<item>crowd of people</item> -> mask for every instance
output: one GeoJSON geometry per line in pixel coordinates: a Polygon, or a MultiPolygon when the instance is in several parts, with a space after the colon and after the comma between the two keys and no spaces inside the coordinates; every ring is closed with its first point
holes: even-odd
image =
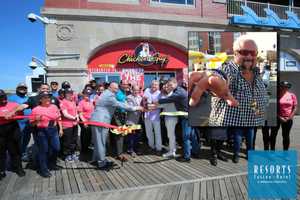
{"type": "MultiPolygon", "coordinates": [[[[245,39],[239,39],[234,45],[235,56],[233,61],[223,65],[221,69],[229,81],[228,88],[233,96],[238,101],[238,105],[231,105],[222,97],[214,96],[212,102],[212,111],[210,117],[210,128],[190,127],[188,118],[189,100],[187,84],[179,85],[175,77],[165,81],[152,80],[150,88],[144,89],[125,80],[119,83],[113,82],[98,85],[94,79],[85,85],[83,91],[79,93],[74,92],[69,81],[64,81],[59,89],[59,83],[53,80],[49,85],[45,83],[40,85],[38,95],[28,97],[26,84],[21,83],[16,86],[16,94],[8,96],[4,91],[0,90],[0,179],[6,176],[5,170],[9,168],[20,176],[25,176],[21,161],[32,161],[35,165],[38,173],[43,177],[51,177],[51,170],[58,170],[57,159],[59,157],[67,162],[73,162],[79,160],[81,155],[90,154],[93,149],[91,161],[100,169],[105,170],[110,168],[115,164],[107,158],[108,153],[123,162],[127,161],[129,155],[134,157],[140,154],[150,153],[167,158],[175,158],[181,162],[190,162],[191,157],[198,157],[201,153],[201,132],[210,140],[211,153],[210,162],[213,166],[217,165],[217,159],[227,161],[227,157],[221,153],[224,141],[230,141],[229,135],[233,136],[233,162],[238,163],[242,138],[245,137],[247,145],[247,151],[254,149],[254,134],[256,126],[263,126],[265,107],[265,84],[254,69],[257,47],[253,40],[245,39]],[[126,125],[142,125],[142,130],[135,130],[128,135],[116,134],[106,126],[90,125],[86,122],[92,122],[110,124],[120,127],[126,125]],[[31,137],[33,141],[33,152],[29,155],[28,148],[31,137]],[[178,147],[182,147],[182,156],[179,156],[178,147]]],[[[297,106],[297,99],[295,95],[287,90],[292,86],[287,82],[280,83],[279,122],[277,128],[263,127],[263,138],[265,150],[275,149],[276,138],[279,127],[282,126],[283,141],[284,151],[289,149],[289,136],[297,106]],[[271,135],[268,130],[272,128],[271,135]]],[[[188,83],[197,85],[190,93],[196,99],[203,94],[194,90],[202,89],[197,78],[188,83]]]]}
{"type": "Polygon", "coordinates": [[[73,162],[79,159],[78,151],[82,154],[89,153],[93,149],[92,159],[100,169],[105,169],[113,165],[106,157],[107,153],[107,141],[110,141],[112,153],[115,157],[123,162],[127,160],[128,154],[132,156],[142,153],[139,144],[141,140],[141,131],[137,130],[125,137],[121,134],[115,134],[106,127],[89,125],[84,122],[90,121],[116,125],[117,126],[143,124],[145,136],[149,148],[149,152],[166,157],[176,156],[176,148],[175,129],[178,118],[181,118],[183,133],[185,159],[190,159],[190,128],[188,124],[187,106],[188,96],[186,89],[179,87],[175,78],[171,78],[169,81],[161,82],[153,80],[150,87],[143,90],[137,85],[131,86],[128,81],[114,82],[97,85],[96,81],[92,81],[84,87],[82,92],[78,94],[73,91],[69,82],[62,82],[60,90],[57,82],[53,81],[50,86],[45,83],[40,85],[37,96],[27,97],[27,86],[23,83],[18,84],[16,88],[16,94],[8,96],[2,89],[0,94],[1,106],[0,124],[2,147],[0,152],[1,164],[1,177],[5,177],[5,169],[9,167],[14,170],[21,176],[25,174],[20,161],[28,161],[30,157],[37,167],[37,172],[44,177],[51,177],[50,171],[59,169],[56,163],[58,157],[68,162],[73,162]],[[163,112],[165,116],[164,120],[170,142],[170,150],[163,153],[161,118],[163,112]],[[28,155],[28,146],[32,136],[33,142],[33,155],[28,155]],[[10,161],[13,166],[7,166],[7,154],[10,161]],[[15,134],[6,134],[10,132],[15,134]]]}

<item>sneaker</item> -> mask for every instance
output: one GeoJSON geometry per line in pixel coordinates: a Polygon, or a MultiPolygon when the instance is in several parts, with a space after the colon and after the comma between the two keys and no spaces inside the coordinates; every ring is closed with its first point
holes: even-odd
{"type": "Polygon", "coordinates": [[[67,157],[66,155],[65,161],[68,162],[73,162],[74,161],[72,155],[68,155],[67,157]]]}
{"type": "Polygon", "coordinates": [[[162,155],[165,159],[166,158],[176,157],[176,153],[174,152],[168,152],[162,155]]]}
{"type": "Polygon", "coordinates": [[[234,154],[232,159],[234,163],[238,163],[239,161],[239,156],[235,154],[234,154]]]}
{"type": "Polygon", "coordinates": [[[52,175],[48,170],[47,172],[42,173],[38,173],[41,174],[39,175],[45,178],[48,178],[52,176],[52,175]]]}
{"type": "Polygon", "coordinates": [[[63,168],[62,166],[56,165],[53,165],[49,166],[49,169],[55,171],[57,171],[63,168]]]}
{"type": "Polygon", "coordinates": [[[75,154],[71,155],[71,156],[73,160],[74,161],[78,161],[79,160],[79,156],[75,154]]]}
{"type": "Polygon", "coordinates": [[[29,162],[29,156],[26,154],[22,155],[21,161],[22,160],[24,162],[29,162]]]}
{"type": "Polygon", "coordinates": [[[190,163],[191,161],[191,159],[189,158],[180,157],[176,159],[178,162],[183,162],[190,163]]]}
{"type": "Polygon", "coordinates": [[[26,173],[25,172],[22,168],[21,169],[13,170],[19,177],[24,177],[26,173]]]}
{"type": "Polygon", "coordinates": [[[213,156],[210,158],[210,164],[214,166],[217,166],[217,157],[213,156]]]}
{"type": "Polygon", "coordinates": [[[0,180],[6,177],[6,173],[3,171],[4,172],[0,172],[0,180]]]}

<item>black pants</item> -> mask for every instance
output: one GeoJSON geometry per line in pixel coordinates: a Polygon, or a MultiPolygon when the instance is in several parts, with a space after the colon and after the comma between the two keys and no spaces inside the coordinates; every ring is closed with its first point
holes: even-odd
{"type": "Polygon", "coordinates": [[[77,146],[78,132],[78,127],[77,125],[70,128],[67,128],[63,130],[64,133],[62,138],[63,156],[66,156],[74,154],[77,146]]]}
{"type": "Polygon", "coordinates": [[[88,152],[88,147],[90,146],[91,142],[91,127],[89,126],[87,127],[82,124],[80,124],[81,131],[80,136],[81,152],[86,153],[84,152],[88,152]]]}
{"type": "Polygon", "coordinates": [[[272,128],[271,135],[271,150],[275,150],[276,140],[277,135],[281,125],[282,129],[283,145],[283,150],[287,150],[289,149],[290,141],[290,131],[292,127],[293,123],[293,121],[292,119],[285,122],[279,121],[278,122],[278,126],[274,128],[272,128]]]}
{"type": "MultiPolygon", "coordinates": [[[[112,134],[112,141],[113,153],[116,157],[117,156],[121,155],[124,151],[124,136],[112,134]]],[[[114,114],[112,121],[112,124],[119,126],[121,126],[125,124],[126,122],[126,113],[121,111],[117,110],[114,114]]]]}
{"type": "Polygon", "coordinates": [[[211,156],[213,157],[217,157],[217,156],[221,151],[222,145],[224,141],[222,140],[211,139],[210,141],[211,145],[211,156]]]}
{"type": "Polygon", "coordinates": [[[21,168],[22,168],[21,159],[21,151],[20,130],[18,125],[17,122],[13,122],[8,124],[0,125],[0,171],[3,172],[5,171],[6,157],[6,152],[8,151],[11,158],[11,166],[13,170],[17,170],[21,168]]]}

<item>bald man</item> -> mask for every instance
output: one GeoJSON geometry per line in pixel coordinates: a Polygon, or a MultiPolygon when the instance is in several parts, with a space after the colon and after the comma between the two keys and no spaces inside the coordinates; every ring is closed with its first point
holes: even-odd
{"type": "MultiPolygon", "coordinates": [[[[107,123],[111,123],[111,120],[116,108],[121,108],[126,110],[131,111],[143,110],[143,108],[139,106],[131,106],[124,102],[119,102],[116,98],[116,94],[119,89],[118,84],[113,81],[106,90],[102,93],[100,97],[95,103],[95,110],[92,115],[91,120],[94,121],[107,123]]],[[[108,134],[108,129],[102,127],[92,126],[92,131],[94,142],[94,146],[93,161],[97,161],[99,169],[107,169],[112,166],[113,163],[107,160],[105,156],[106,154],[106,142],[108,134]]]]}

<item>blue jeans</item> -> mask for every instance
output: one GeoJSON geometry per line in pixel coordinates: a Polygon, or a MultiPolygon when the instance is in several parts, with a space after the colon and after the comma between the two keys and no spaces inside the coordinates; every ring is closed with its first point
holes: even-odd
{"type": "Polygon", "coordinates": [[[139,131],[138,129],[135,133],[131,134],[128,135],[127,138],[128,152],[132,153],[133,152],[137,151],[137,147],[139,140],[139,131]]]}
{"type": "Polygon", "coordinates": [[[26,122],[25,126],[24,127],[21,131],[21,152],[23,156],[26,152],[26,150],[31,138],[32,128],[32,126],[28,123],[30,122],[26,122]]]}
{"type": "Polygon", "coordinates": [[[241,143],[242,141],[242,137],[245,136],[246,140],[247,151],[252,150],[253,148],[254,130],[254,128],[235,128],[231,130],[234,137],[234,154],[237,155],[239,154],[240,150],[241,143]]]}
{"type": "Polygon", "coordinates": [[[45,173],[49,170],[49,166],[47,165],[56,164],[52,162],[56,162],[57,155],[60,149],[60,145],[59,140],[58,131],[56,127],[49,127],[47,128],[38,128],[36,140],[37,145],[38,149],[38,160],[40,171],[41,173],[45,173]]]}
{"type": "Polygon", "coordinates": [[[197,138],[197,136],[194,129],[193,129],[189,126],[188,119],[186,118],[182,118],[181,122],[183,133],[183,139],[184,157],[185,159],[189,159],[191,156],[191,151],[195,154],[199,153],[199,144],[197,138]]]}

